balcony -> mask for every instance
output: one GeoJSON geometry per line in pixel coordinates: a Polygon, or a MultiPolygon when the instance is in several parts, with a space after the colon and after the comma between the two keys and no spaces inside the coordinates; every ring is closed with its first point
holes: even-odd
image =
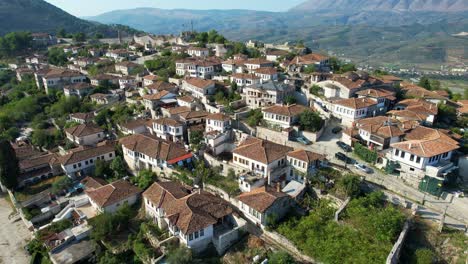
{"type": "Polygon", "coordinates": [[[435,177],[444,178],[450,173],[458,168],[458,167],[453,164],[452,162],[448,161],[443,161],[443,160],[435,164],[426,166],[426,175],[431,177],[435,177]]]}

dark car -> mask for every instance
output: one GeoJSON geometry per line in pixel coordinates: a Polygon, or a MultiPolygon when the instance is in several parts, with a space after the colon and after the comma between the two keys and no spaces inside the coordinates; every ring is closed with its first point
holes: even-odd
{"type": "Polygon", "coordinates": [[[341,141],[337,141],[337,145],[346,152],[352,152],[352,147],[348,145],[341,141]]]}
{"type": "Polygon", "coordinates": [[[334,127],[332,130],[332,133],[337,134],[342,131],[342,127],[336,126],[338,127],[334,127]]]}
{"type": "Polygon", "coordinates": [[[337,159],[349,164],[352,164],[353,162],[354,161],[343,153],[341,152],[337,152],[335,155],[335,156],[337,159]]]}

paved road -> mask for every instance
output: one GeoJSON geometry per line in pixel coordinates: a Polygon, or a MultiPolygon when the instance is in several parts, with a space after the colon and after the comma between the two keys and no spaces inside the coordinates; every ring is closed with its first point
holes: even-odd
{"type": "MultiPolygon", "coordinates": [[[[351,167],[351,170],[365,177],[367,181],[386,187],[384,188],[407,199],[417,203],[422,203],[424,193],[411,186],[408,185],[397,177],[387,175],[377,170],[371,174],[366,174],[351,167]]],[[[450,200],[439,199],[431,195],[425,195],[425,210],[440,214],[447,208],[447,214],[454,224],[468,224],[468,198],[454,198],[450,200]]],[[[318,142],[312,145],[307,147],[307,149],[326,155],[329,160],[338,164],[344,164],[340,161],[336,160],[334,156],[336,152],[343,151],[336,145],[336,141],[340,140],[342,134],[332,134],[331,129],[338,124],[336,121],[331,121],[326,130],[318,142]]]]}
{"type": "Polygon", "coordinates": [[[3,194],[0,194],[0,263],[9,264],[24,264],[29,263],[30,256],[26,252],[23,248],[31,237],[30,232],[26,228],[24,224],[21,219],[17,222],[11,223],[8,217],[12,212],[10,205],[5,199],[3,194]]]}

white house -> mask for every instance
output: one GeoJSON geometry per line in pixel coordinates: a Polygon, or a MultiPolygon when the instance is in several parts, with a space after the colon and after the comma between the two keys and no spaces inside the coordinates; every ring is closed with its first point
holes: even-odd
{"type": "Polygon", "coordinates": [[[248,60],[244,62],[244,64],[249,72],[252,72],[257,69],[261,68],[274,67],[274,63],[265,59],[261,58],[254,58],[252,59],[248,59],[248,60]]]}
{"type": "Polygon", "coordinates": [[[104,140],[104,130],[98,126],[93,124],[83,124],[65,129],[65,132],[67,139],[79,145],[94,145],[99,142],[104,140]]]}
{"type": "Polygon", "coordinates": [[[261,175],[265,178],[267,178],[269,184],[273,182],[282,182],[286,180],[288,175],[289,169],[287,162],[286,155],[293,150],[292,148],[265,140],[259,139],[260,138],[249,137],[240,143],[237,148],[233,152],[233,163],[239,167],[245,169],[245,171],[250,171],[256,174],[261,175]]]}
{"type": "Polygon", "coordinates": [[[77,83],[65,86],[64,89],[64,94],[66,97],[75,96],[82,98],[86,96],[90,93],[91,93],[94,88],[88,83],[82,82],[78,83],[77,83]]]}
{"type": "Polygon", "coordinates": [[[185,131],[183,123],[171,118],[160,118],[152,121],[152,134],[156,135],[159,138],[174,142],[183,142],[184,138],[185,131]]]}
{"type": "Polygon", "coordinates": [[[217,131],[223,133],[231,129],[231,118],[228,116],[221,113],[217,113],[213,114],[210,114],[206,116],[206,124],[205,128],[206,132],[217,131]]]}
{"type": "Polygon", "coordinates": [[[308,111],[312,111],[312,109],[305,106],[293,104],[294,105],[276,105],[262,109],[263,115],[264,120],[272,125],[277,126],[284,128],[290,127],[298,122],[301,113],[308,111]]]}
{"type": "Polygon", "coordinates": [[[390,144],[392,144],[400,141],[405,134],[405,132],[398,121],[384,116],[379,116],[375,117],[367,118],[356,121],[356,127],[359,136],[366,144],[370,149],[374,149],[381,150],[389,148],[390,144]]]}
{"type": "Polygon", "coordinates": [[[140,65],[129,61],[122,61],[124,62],[116,63],[115,66],[115,70],[117,73],[121,73],[125,75],[131,75],[132,71],[136,70],[137,68],[141,67],[140,65]]]}
{"type": "Polygon", "coordinates": [[[371,116],[375,116],[375,108],[377,104],[374,100],[367,98],[350,98],[348,99],[344,99],[333,102],[333,115],[339,119],[341,119],[342,124],[346,126],[353,126],[354,122],[360,119],[371,116]]]}
{"type": "Polygon", "coordinates": [[[247,86],[242,90],[242,95],[245,100],[247,105],[252,108],[256,108],[268,106],[278,104],[284,104],[283,100],[289,95],[293,95],[295,91],[295,87],[289,84],[272,81],[266,81],[268,82],[259,83],[247,86]]]}
{"type": "Polygon", "coordinates": [[[44,85],[46,93],[48,94],[52,91],[62,90],[65,86],[73,84],[86,82],[87,77],[79,72],[61,69],[53,69],[48,72],[42,77],[43,81],[42,82],[44,85]]]}
{"type": "Polygon", "coordinates": [[[137,119],[135,120],[131,120],[117,125],[119,129],[124,135],[141,134],[148,132],[148,126],[151,126],[151,120],[145,119],[137,119]]]}
{"type": "Polygon", "coordinates": [[[184,90],[191,93],[192,96],[196,98],[206,100],[206,96],[210,95],[214,95],[215,91],[215,82],[210,80],[206,80],[198,78],[190,78],[183,81],[182,88],[184,90]]]}
{"type": "MultiPolygon", "coordinates": [[[[87,188],[86,193],[93,208],[99,213],[114,213],[122,206],[126,204],[130,206],[136,203],[142,191],[142,190],[125,180],[119,180],[106,185],[96,186],[93,188],[87,188]]],[[[98,181],[94,181],[99,185],[100,185],[98,181]]]]}
{"type": "Polygon", "coordinates": [[[325,155],[320,154],[305,150],[299,149],[289,152],[287,155],[287,159],[291,169],[288,179],[303,182],[307,176],[313,175],[316,171],[322,165],[327,161],[325,155]]]}
{"type": "Polygon", "coordinates": [[[276,68],[271,68],[267,67],[269,68],[259,68],[254,70],[254,74],[259,77],[264,81],[274,80],[278,80],[278,73],[276,68]]]}
{"type": "Polygon", "coordinates": [[[235,82],[239,87],[249,86],[250,85],[259,84],[261,81],[261,77],[258,76],[254,74],[240,73],[236,73],[231,75],[231,82],[235,82]]]}
{"type": "Polygon", "coordinates": [[[400,166],[395,170],[399,171],[401,177],[414,185],[416,185],[420,180],[426,176],[444,179],[446,175],[456,168],[451,161],[453,152],[460,148],[459,143],[455,140],[440,130],[419,126],[414,129],[405,136],[405,141],[395,143],[391,144],[392,150],[390,156],[390,160],[397,162],[400,166]]]}
{"type": "Polygon", "coordinates": [[[180,76],[186,76],[194,78],[210,79],[214,74],[215,70],[215,66],[220,63],[210,60],[196,60],[188,58],[187,59],[177,60],[176,63],[176,74],[180,76]]]}
{"type": "Polygon", "coordinates": [[[239,238],[238,234],[239,220],[232,215],[233,211],[229,203],[221,198],[204,191],[194,190],[190,187],[174,182],[156,182],[147,190],[143,193],[145,213],[151,219],[163,230],[168,230],[171,234],[179,239],[180,243],[197,252],[203,251],[209,244],[213,244],[217,250],[221,254],[239,238]]]}
{"type": "Polygon", "coordinates": [[[193,153],[186,151],[183,145],[178,144],[160,139],[150,135],[137,134],[121,138],[119,141],[122,146],[125,161],[130,169],[134,172],[145,169],[159,172],[166,167],[171,167],[175,165],[183,166],[192,162],[193,153]]]}
{"type": "Polygon", "coordinates": [[[64,156],[58,157],[63,171],[68,175],[73,177],[78,174],[82,176],[92,172],[94,168],[96,160],[110,161],[115,158],[115,145],[104,142],[95,147],[81,146],[75,149],[70,149],[64,156]]]}
{"type": "Polygon", "coordinates": [[[267,227],[270,224],[275,224],[269,221],[277,221],[283,218],[289,211],[291,204],[291,198],[280,190],[276,190],[273,188],[264,186],[259,188],[255,189],[250,192],[243,193],[235,198],[239,201],[239,206],[238,206],[245,216],[255,223],[263,228],[267,227]]]}
{"type": "Polygon", "coordinates": [[[245,64],[244,64],[246,60],[244,59],[228,59],[230,60],[223,61],[222,64],[222,68],[225,72],[232,73],[243,73],[246,68],[245,64]]]}
{"type": "Polygon", "coordinates": [[[188,54],[193,57],[208,57],[209,55],[209,49],[207,48],[193,47],[189,47],[187,50],[187,54],[188,54]]]}

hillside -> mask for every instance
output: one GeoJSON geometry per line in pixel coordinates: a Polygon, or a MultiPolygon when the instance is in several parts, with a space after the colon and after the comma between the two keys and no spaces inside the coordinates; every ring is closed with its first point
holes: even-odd
{"type": "Polygon", "coordinates": [[[64,28],[68,33],[84,32],[90,35],[98,32],[108,36],[116,35],[115,27],[101,24],[80,19],[71,15],[60,9],[42,0],[0,0],[0,36],[10,32],[17,31],[46,32],[55,33],[58,28],[64,28]]]}
{"type": "Polygon", "coordinates": [[[468,1],[464,0],[336,0],[332,1],[328,0],[309,0],[291,9],[291,11],[303,11],[326,10],[353,10],[353,12],[364,11],[424,11],[447,12],[453,12],[468,11],[468,1]]]}

